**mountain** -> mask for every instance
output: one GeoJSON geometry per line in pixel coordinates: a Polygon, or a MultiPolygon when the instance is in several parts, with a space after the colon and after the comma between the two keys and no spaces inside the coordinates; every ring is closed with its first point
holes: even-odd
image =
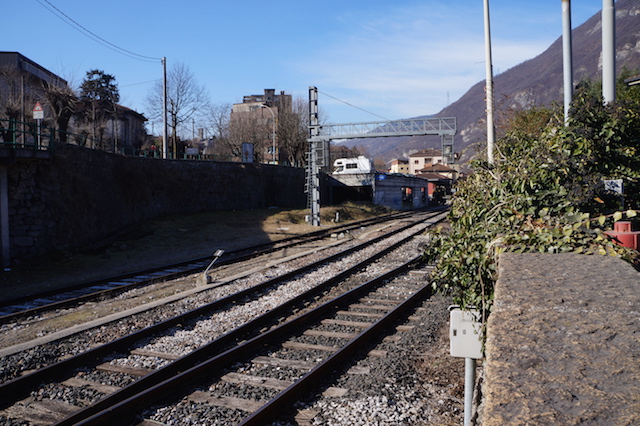
{"type": "MultiPolygon", "coordinates": [[[[554,103],[563,105],[563,64],[562,37],[559,37],[548,49],[536,57],[526,61],[494,77],[495,112],[494,117],[498,118],[502,110],[527,108],[534,106],[548,106],[554,103]]],[[[470,88],[462,97],[439,112],[435,117],[456,117],[458,130],[455,140],[455,151],[462,154],[461,162],[467,161],[475,152],[474,145],[486,142],[485,117],[486,105],[484,97],[485,80],[482,80],[470,88]]],[[[573,75],[574,85],[586,78],[600,81],[602,72],[601,46],[602,42],[601,27],[601,14],[597,13],[583,24],[572,30],[573,60],[573,75]]],[[[625,68],[634,71],[640,70],[640,2],[636,0],[619,0],[615,2],[616,14],[616,68],[618,73],[625,68]]],[[[409,137],[386,138],[383,143],[378,139],[363,139],[346,141],[341,144],[349,147],[358,146],[364,148],[368,156],[388,162],[394,158],[405,157],[414,152],[427,148],[440,148],[440,137],[420,136],[409,137]]]]}

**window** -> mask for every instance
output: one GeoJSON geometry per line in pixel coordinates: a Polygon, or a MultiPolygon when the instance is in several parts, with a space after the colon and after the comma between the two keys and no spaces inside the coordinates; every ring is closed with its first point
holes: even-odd
{"type": "Polygon", "coordinates": [[[358,168],[358,165],[355,163],[347,163],[346,166],[347,169],[354,169],[358,168]]]}

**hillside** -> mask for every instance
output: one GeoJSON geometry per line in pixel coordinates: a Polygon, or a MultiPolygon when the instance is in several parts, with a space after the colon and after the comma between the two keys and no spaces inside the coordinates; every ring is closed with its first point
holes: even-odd
{"type": "MultiPolygon", "coordinates": [[[[563,77],[562,40],[560,36],[548,49],[536,57],[520,64],[494,77],[495,111],[496,123],[499,119],[501,111],[563,103],[563,77]]],[[[462,162],[469,159],[475,152],[475,145],[484,143],[486,135],[484,124],[485,110],[484,90],[484,79],[471,87],[461,98],[438,113],[436,117],[457,117],[458,133],[455,139],[455,151],[462,153],[462,162]]],[[[625,68],[632,70],[640,70],[640,3],[636,0],[617,0],[616,5],[616,44],[617,58],[616,67],[618,73],[625,68]]],[[[601,80],[601,18],[599,12],[584,23],[572,31],[574,79],[575,84],[585,78],[601,80]]],[[[440,139],[436,137],[413,137],[386,138],[383,144],[380,139],[366,139],[347,141],[342,144],[349,147],[359,146],[364,148],[368,156],[381,159],[386,162],[398,157],[404,157],[416,151],[430,147],[440,149],[440,139]]]]}

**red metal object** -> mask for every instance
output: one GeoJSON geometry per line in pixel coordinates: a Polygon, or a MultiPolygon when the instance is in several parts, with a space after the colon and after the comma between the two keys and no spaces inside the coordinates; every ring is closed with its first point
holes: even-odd
{"type": "Polygon", "coordinates": [[[637,250],[640,246],[640,231],[634,231],[633,229],[632,222],[628,221],[619,221],[614,223],[614,231],[605,231],[605,235],[606,234],[613,238],[616,243],[623,246],[637,250]]]}

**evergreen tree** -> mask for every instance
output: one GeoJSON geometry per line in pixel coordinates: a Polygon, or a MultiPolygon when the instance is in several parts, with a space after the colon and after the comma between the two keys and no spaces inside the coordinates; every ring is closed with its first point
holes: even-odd
{"type": "Polygon", "coordinates": [[[113,75],[107,74],[101,70],[92,70],[87,72],[85,78],[80,87],[78,110],[78,115],[82,121],[90,125],[92,139],[102,141],[104,133],[104,125],[107,119],[116,115],[116,105],[120,98],[118,88],[113,75]]]}

